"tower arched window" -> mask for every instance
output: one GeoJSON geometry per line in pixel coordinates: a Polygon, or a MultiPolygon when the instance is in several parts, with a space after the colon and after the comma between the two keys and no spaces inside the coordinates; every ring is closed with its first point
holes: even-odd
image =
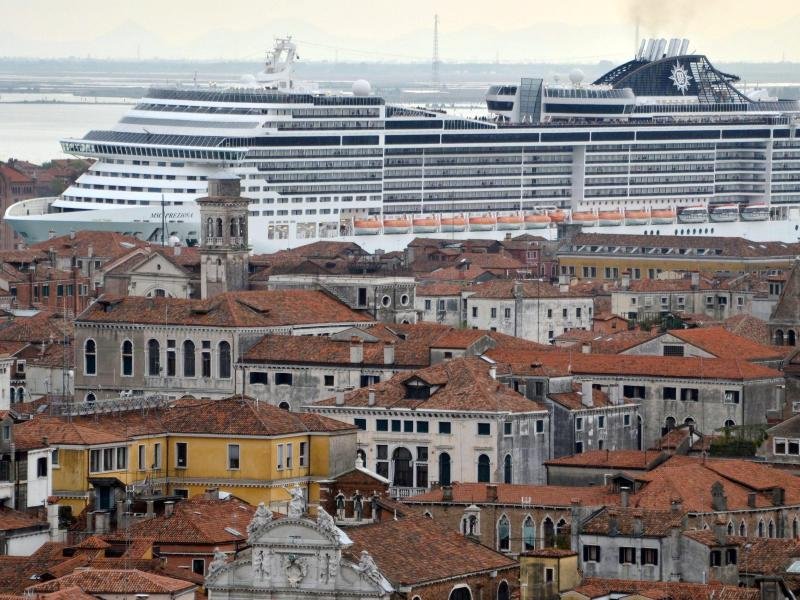
{"type": "Polygon", "coordinates": [[[214,221],[212,217],[208,217],[207,219],[206,226],[206,236],[209,238],[214,237],[214,221]]]}
{"type": "Polygon", "coordinates": [[[236,217],[232,217],[231,219],[230,217],[230,234],[231,238],[234,238],[239,236],[238,227],[238,220],[236,217]]]}
{"type": "Polygon", "coordinates": [[[216,221],[216,237],[220,238],[223,237],[223,222],[222,218],[217,218],[216,221]]]}
{"type": "Polygon", "coordinates": [[[765,537],[765,528],[764,521],[760,520],[758,524],[758,537],[765,537]]]}
{"type": "Polygon", "coordinates": [[[443,486],[451,484],[451,460],[450,455],[446,452],[439,453],[439,484],[443,486]]]}
{"type": "Polygon", "coordinates": [[[782,346],[784,343],[784,335],[783,330],[779,329],[776,329],[774,336],[774,344],[778,346],[782,346]]]}
{"type": "Polygon", "coordinates": [[[523,522],[522,531],[522,550],[525,551],[533,550],[535,547],[535,528],[533,520],[531,516],[527,516],[523,522]]]}
{"type": "Polygon", "coordinates": [[[231,348],[230,343],[226,341],[219,342],[219,377],[224,379],[231,378],[231,348]]]}
{"type": "Polygon", "coordinates": [[[156,376],[160,375],[160,345],[158,341],[154,339],[150,339],[147,344],[148,358],[148,368],[147,372],[149,376],[156,376]]]}
{"type": "Polygon", "coordinates": [[[740,523],[739,528],[739,536],[742,537],[746,537],[747,531],[746,524],[744,520],[743,519],[740,523]]]}
{"type": "Polygon", "coordinates": [[[504,459],[504,469],[503,482],[507,484],[512,484],[512,458],[510,454],[507,454],[504,459]]]}
{"type": "Polygon", "coordinates": [[[133,375],[133,344],[131,340],[125,340],[122,345],[121,352],[121,369],[122,375],[128,377],[133,375]]]}
{"type": "Polygon", "coordinates": [[[504,580],[499,584],[498,589],[497,596],[497,600],[510,600],[510,594],[509,587],[508,583],[504,580]]]}
{"type": "Polygon", "coordinates": [[[85,341],[84,354],[84,371],[86,375],[96,375],[97,369],[97,362],[96,345],[95,340],[89,339],[85,341]]]}
{"type": "Polygon", "coordinates": [[[491,478],[490,473],[491,473],[490,460],[488,456],[482,453],[478,458],[477,479],[479,483],[489,483],[491,478]]]}
{"type": "Polygon", "coordinates": [[[243,238],[247,237],[247,221],[245,217],[241,216],[239,218],[239,236],[243,238]]]}
{"type": "Polygon", "coordinates": [[[183,373],[184,377],[195,377],[196,373],[195,362],[195,343],[191,340],[185,340],[183,344],[183,373]]]}
{"type": "Polygon", "coordinates": [[[768,537],[770,538],[774,538],[775,536],[775,527],[774,522],[770,519],[768,526],[768,537]]]}
{"type": "Polygon", "coordinates": [[[498,522],[498,550],[505,552],[510,551],[510,524],[507,516],[503,515],[498,522]]]}
{"type": "Polygon", "coordinates": [[[796,333],[794,330],[790,329],[791,330],[788,330],[786,335],[787,343],[788,346],[795,346],[796,344],[796,333]]]}

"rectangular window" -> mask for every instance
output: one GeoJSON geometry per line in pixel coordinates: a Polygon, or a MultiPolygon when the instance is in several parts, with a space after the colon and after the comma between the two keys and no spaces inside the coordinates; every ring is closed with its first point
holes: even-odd
{"type": "Polygon", "coordinates": [[[576,318],[581,318],[582,314],[582,312],[581,308],[576,308],[576,318]]]}
{"type": "Polygon", "coordinates": [[[663,345],[663,356],[677,356],[681,357],[684,356],[684,345],[663,345]]]}
{"type": "Polygon", "coordinates": [[[451,434],[451,423],[449,422],[439,422],[438,425],[438,430],[439,434],[447,434],[447,435],[451,434]]]}
{"type": "Polygon", "coordinates": [[[325,375],[324,378],[324,385],[327,387],[333,387],[335,384],[334,375],[325,375]]]}
{"type": "Polygon", "coordinates": [[[285,385],[292,386],[292,373],[280,372],[275,373],[275,385],[285,385]]]}
{"type": "Polygon", "coordinates": [[[535,421],[535,433],[539,434],[544,433],[544,420],[540,419],[535,421]]]}
{"type": "Polygon", "coordinates": [[[631,399],[645,399],[645,386],[633,386],[627,385],[623,387],[623,397],[631,399]]]}
{"type": "Polygon", "coordinates": [[[548,308],[547,311],[547,318],[552,318],[553,316],[553,312],[552,308],[548,308]]]}
{"type": "Polygon", "coordinates": [[[733,565],[737,564],[737,548],[730,548],[725,550],[725,557],[727,565],[733,565]]]}
{"type": "Polygon", "coordinates": [[[47,457],[41,457],[37,459],[37,477],[47,477],[47,457]]]}
{"type": "Polygon", "coordinates": [[[673,387],[663,387],[662,390],[662,400],[677,400],[677,388],[673,387]]]}
{"type": "Polygon", "coordinates": [[[477,424],[477,434],[480,436],[487,436],[491,435],[491,428],[490,423],[481,422],[477,424]]]}
{"type": "Polygon", "coordinates": [[[188,447],[186,442],[176,442],[175,451],[176,449],[176,468],[186,468],[188,463],[188,447]]]}
{"type": "Polygon", "coordinates": [[[658,549],[652,548],[642,548],[640,554],[641,565],[658,565],[658,549]]]}
{"type": "Polygon", "coordinates": [[[284,465],[284,444],[277,444],[277,469],[283,469],[284,465]]]}
{"type": "Polygon", "coordinates": [[[737,390],[725,390],[724,395],[724,402],[728,404],[739,404],[740,400],[740,392],[737,390]]]}
{"type": "Polygon", "coordinates": [[[424,308],[426,311],[430,311],[432,306],[432,303],[430,299],[425,299],[424,304],[424,308]]]}
{"type": "Polygon", "coordinates": [[[429,425],[428,421],[417,421],[416,424],[416,429],[417,433],[428,433],[429,431],[429,425]]]}
{"type": "Polygon", "coordinates": [[[509,319],[511,318],[511,309],[509,308],[505,308],[504,311],[504,318],[509,319]]]}
{"type": "Polygon", "coordinates": [[[362,418],[354,418],[354,423],[356,427],[360,430],[366,430],[367,426],[367,424],[366,419],[362,418]]]}
{"type": "Polygon", "coordinates": [[[513,422],[508,421],[503,423],[503,432],[504,436],[509,436],[513,435],[513,422]]]}
{"type": "Polygon", "coordinates": [[[97,449],[90,450],[90,472],[100,472],[102,469],[102,455],[101,450],[97,449]]]}
{"type": "Polygon", "coordinates": [[[286,469],[293,469],[293,444],[289,442],[286,446],[286,469]]]}
{"type": "Polygon", "coordinates": [[[600,546],[594,545],[583,545],[583,558],[584,562],[600,562],[601,550],[600,546]]]}
{"type": "Polygon", "coordinates": [[[490,310],[490,317],[493,318],[493,319],[497,317],[497,309],[496,307],[492,307],[490,310]]]}
{"type": "Polygon", "coordinates": [[[146,447],[143,445],[138,445],[138,468],[141,472],[147,469],[146,460],[146,447]]]}
{"type": "Polygon", "coordinates": [[[380,475],[384,477],[388,477],[389,470],[388,467],[389,466],[388,459],[388,446],[384,445],[377,445],[376,448],[376,472],[380,475]]]}
{"type": "Polygon", "coordinates": [[[578,431],[582,431],[583,429],[583,418],[578,416],[575,420],[575,430],[578,431]]]}
{"type": "Polygon", "coordinates": [[[623,425],[626,426],[630,426],[630,414],[624,414],[623,417],[623,425]]]}
{"type": "Polygon", "coordinates": [[[414,421],[410,420],[407,420],[403,421],[403,432],[406,433],[413,433],[414,431],[414,421]]]}
{"type": "Polygon", "coordinates": [[[153,469],[161,469],[161,443],[154,443],[154,460],[153,469]]]}
{"type": "Polygon", "coordinates": [[[376,422],[376,430],[385,432],[388,431],[388,420],[386,419],[377,419],[376,422]]]}
{"type": "Polygon", "coordinates": [[[307,442],[300,442],[299,447],[299,452],[298,463],[300,467],[305,467],[307,464],[307,442]]]}
{"type": "Polygon", "coordinates": [[[791,455],[795,455],[795,456],[800,454],[800,441],[796,439],[789,439],[787,447],[787,454],[791,455]]]}
{"type": "Polygon", "coordinates": [[[605,416],[603,415],[599,415],[598,418],[598,429],[604,429],[605,427],[605,416]]]}
{"type": "Polygon", "coordinates": [[[116,470],[127,470],[127,447],[118,447],[116,450],[116,470]]]}
{"type": "Polygon", "coordinates": [[[476,307],[472,307],[472,316],[473,318],[477,318],[478,316],[478,308],[476,307]]]}
{"type": "Polygon", "coordinates": [[[774,438],[774,454],[779,455],[785,455],[787,452],[787,444],[786,439],[780,438],[774,438]]]}
{"type": "Polygon", "coordinates": [[[401,421],[398,419],[395,419],[391,420],[391,431],[394,432],[400,432],[401,430],[401,421]]]}
{"type": "Polygon", "coordinates": [[[201,363],[202,371],[202,377],[211,377],[211,342],[208,340],[203,340],[202,343],[201,363]]]}
{"type": "Polygon", "coordinates": [[[575,443],[575,454],[579,454],[583,452],[583,443],[582,441],[578,441],[576,442],[575,443]]]}
{"type": "Polygon", "coordinates": [[[636,564],[636,547],[619,547],[619,564],[636,564]]]}
{"type": "Polygon", "coordinates": [[[680,393],[680,399],[683,401],[692,401],[697,402],[699,399],[699,390],[695,388],[681,388],[680,393]]]}
{"type": "Polygon", "coordinates": [[[251,371],[249,374],[249,380],[250,384],[255,384],[268,385],[268,372],[251,371]]]}
{"type": "Polygon", "coordinates": [[[56,468],[59,464],[59,450],[60,449],[56,448],[52,450],[51,457],[51,464],[56,468]]]}
{"type": "Polygon", "coordinates": [[[194,574],[203,575],[205,574],[205,560],[201,558],[192,559],[192,571],[194,574]]]}
{"type": "Polygon", "coordinates": [[[228,444],[228,469],[232,470],[240,468],[240,448],[239,444],[228,444]]]}
{"type": "Polygon", "coordinates": [[[109,471],[114,470],[114,455],[115,453],[113,448],[104,448],[103,451],[103,471],[109,471]]]}
{"type": "Polygon", "coordinates": [[[717,567],[722,566],[722,554],[721,550],[712,550],[709,555],[709,565],[712,567],[717,567]]]}
{"type": "Polygon", "coordinates": [[[562,311],[562,316],[563,318],[567,318],[568,314],[568,310],[567,308],[563,308],[562,311]]]}

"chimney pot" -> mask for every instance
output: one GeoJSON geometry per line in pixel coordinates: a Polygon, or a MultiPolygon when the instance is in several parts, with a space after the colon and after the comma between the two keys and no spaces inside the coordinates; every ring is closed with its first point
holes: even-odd
{"type": "Polygon", "coordinates": [[[375,389],[373,388],[369,388],[368,393],[368,406],[374,406],[375,404],[375,389]]]}
{"type": "Polygon", "coordinates": [[[498,497],[498,493],[497,486],[493,484],[489,484],[486,486],[487,498],[487,502],[497,502],[498,497]]]}
{"type": "Polygon", "coordinates": [[[165,517],[170,517],[173,515],[175,502],[173,501],[166,501],[164,504],[164,513],[165,517]]]}
{"type": "Polygon", "coordinates": [[[350,362],[354,364],[361,363],[363,362],[363,344],[361,339],[355,336],[351,337],[350,352],[350,362]]]}
{"type": "Polygon", "coordinates": [[[620,503],[621,507],[626,508],[629,506],[629,495],[630,491],[628,487],[620,487],[620,503]]]}
{"type": "Polygon", "coordinates": [[[593,407],[593,396],[592,381],[581,381],[581,402],[584,406],[589,407],[593,407]]]}
{"type": "Polygon", "coordinates": [[[385,365],[393,365],[395,362],[395,349],[394,342],[390,341],[386,341],[384,345],[383,351],[384,353],[383,357],[385,365]]]}
{"type": "Polygon", "coordinates": [[[443,501],[447,502],[451,502],[453,499],[453,491],[452,486],[448,485],[442,487],[443,496],[442,497],[443,501]]]}
{"type": "Polygon", "coordinates": [[[343,406],[345,402],[344,401],[345,399],[343,390],[337,390],[335,393],[335,402],[337,406],[343,406]]]}

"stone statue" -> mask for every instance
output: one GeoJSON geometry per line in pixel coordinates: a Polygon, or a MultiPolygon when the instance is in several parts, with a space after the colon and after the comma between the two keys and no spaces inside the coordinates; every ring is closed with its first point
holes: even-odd
{"type": "Polygon", "coordinates": [[[317,523],[319,527],[325,531],[332,532],[335,528],[335,523],[333,517],[330,515],[320,506],[317,510],[317,523]]]}
{"type": "Polygon", "coordinates": [[[338,556],[334,553],[325,553],[320,559],[322,564],[321,565],[320,573],[324,583],[328,583],[333,580],[335,581],[338,573],[339,563],[338,556]]]}
{"type": "Polygon", "coordinates": [[[273,514],[262,501],[258,506],[251,521],[250,522],[247,527],[247,531],[248,535],[252,535],[253,532],[262,526],[270,522],[273,518],[273,514]]]}
{"type": "Polygon", "coordinates": [[[360,556],[360,560],[358,565],[358,569],[365,578],[379,585],[381,584],[382,576],[374,560],[366,550],[363,550],[360,556]]]}
{"type": "Polygon", "coordinates": [[[227,561],[227,557],[225,553],[221,551],[217,546],[214,550],[213,559],[209,565],[208,572],[209,576],[213,575],[226,565],[227,561]]]}
{"type": "Polygon", "coordinates": [[[262,549],[254,550],[252,561],[254,572],[262,579],[270,579],[270,569],[271,551],[266,552],[262,549]]]}
{"type": "Polygon", "coordinates": [[[291,497],[288,507],[288,518],[301,518],[305,512],[305,502],[303,489],[297,484],[288,490],[291,497]]]}
{"type": "Polygon", "coordinates": [[[357,490],[353,499],[354,510],[354,514],[356,521],[361,521],[363,516],[363,497],[357,490]]]}
{"type": "Polygon", "coordinates": [[[339,520],[343,520],[345,517],[345,498],[344,494],[340,491],[337,495],[335,500],[336,502],[336,515],[339,520]]]}
{"type": "Polygon", "coordinates": [[[370,497],[371,509],[371,517],[373,522],[378,521],[379,506],[378,504],[379,498],[376,492],[370,497]]]}

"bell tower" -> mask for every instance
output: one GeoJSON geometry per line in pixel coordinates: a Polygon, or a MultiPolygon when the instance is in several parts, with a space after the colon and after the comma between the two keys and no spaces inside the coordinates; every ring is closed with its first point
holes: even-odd
{"type": "Polygon", "coordinates": [[[199,207],[201,228],[200,245],[201,279],[201,297],[205,299],[229,291],[248,289],[249,259],[248,234],[248,211],[249,199],[241,197],[240,188],[241,183],[239,177],[223,175],[208,179],[208,196],[196,200],[199,207]]]}

